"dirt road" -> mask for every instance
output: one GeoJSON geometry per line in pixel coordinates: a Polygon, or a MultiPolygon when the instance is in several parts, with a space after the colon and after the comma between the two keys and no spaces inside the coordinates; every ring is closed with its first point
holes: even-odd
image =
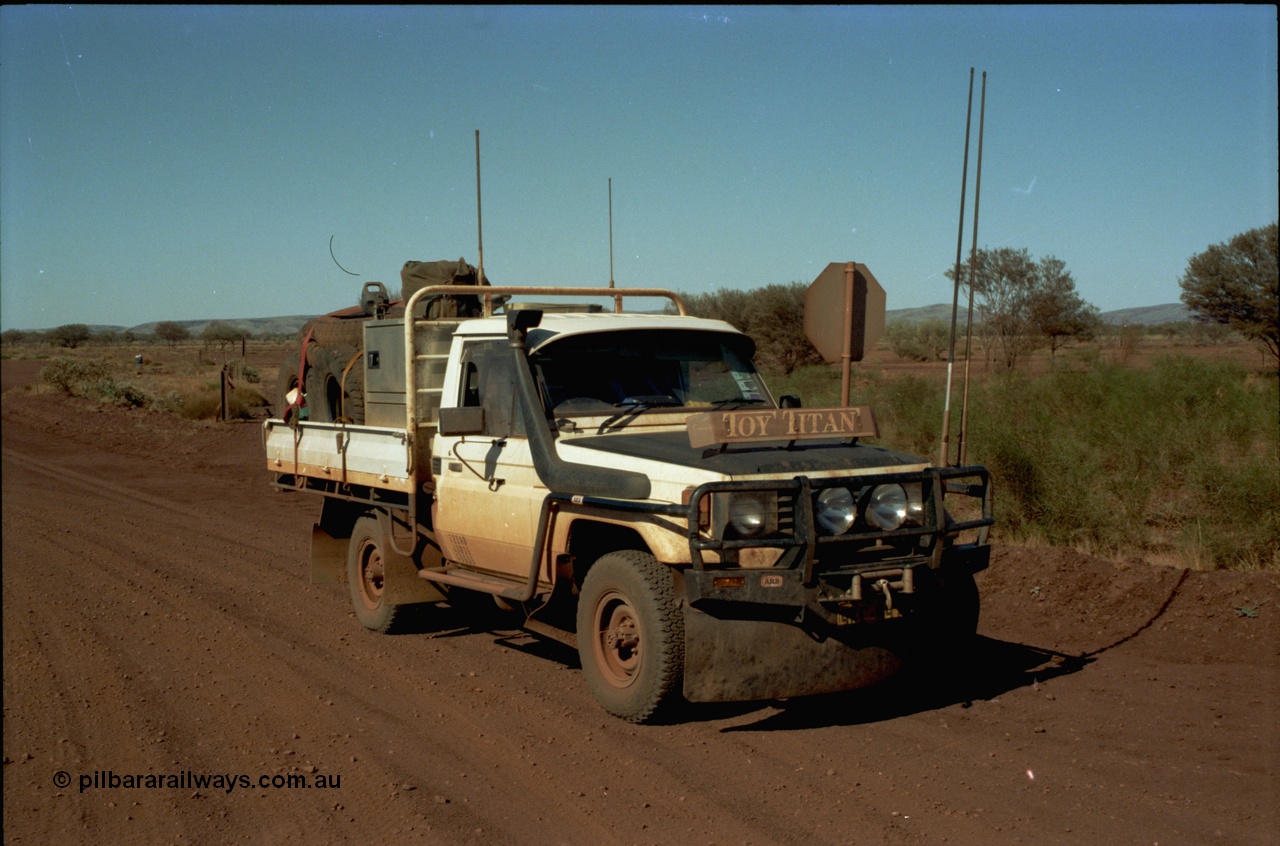
{"type": "Polygon", "coordinates": [[[984,576],[983,636],[973,670],[954,683],[897,680],[872,690],[802,700],[697,708],[678,726],[635,727],[606,716],[587,693],[573,654],[514,630],[476,631],[444,607],[418,633],[385,638],[359,628],[343,589],[308,585],[305,550],[318,502],[269,490],[255,424],[210,425],[18,391],[3,398],[3,831],[5,843],[409,843],[1098,844],[1276,844],[1280,802],[1280,581],[1275,576],[1188,572],[1134,563],[1120,567],[1062,550],[1001,548],[984,576]],[[309,786],[279,786],[292,774],[309,786]]]}

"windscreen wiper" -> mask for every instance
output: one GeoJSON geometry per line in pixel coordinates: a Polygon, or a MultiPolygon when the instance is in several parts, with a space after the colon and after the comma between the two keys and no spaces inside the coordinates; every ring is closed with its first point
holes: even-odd
{"type": "Polygon", "coordinates": [[[680,407],[684,404],[674,397],[667,395],[633,395],[613,404],[615,408],[626,409],[613,415],[604,421],[599,428],[599,432],[603,433],[611,428],[621,428],[640,414],[652,408],[659,407],[680,407]]]}
{"type": "Polygon", "coordinates": [[[674,397],[667,395],[633,395],[613,404],[617,408],[627,408],[639,411],[657,407],[677,407],[684,404],[674,397]]]}
{"type": "Polygon", "coordinates": [[[746,405],[763,404],[767,401],[761,398],[740,398],[731,398],[712,401],[711,404],[718,409],[731,405],[746,405]]]}

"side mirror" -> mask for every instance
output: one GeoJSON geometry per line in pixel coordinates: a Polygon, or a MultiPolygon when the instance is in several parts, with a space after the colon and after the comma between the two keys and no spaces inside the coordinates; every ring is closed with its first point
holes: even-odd
{"type": "Polygon", "coordinates": [[[484,408],[477,406],[467,407],[441,408],[439,412],[438,432],[442,435],[459,436],[484,434],[485,425],[484,408]]]}
{"type": "Polygon", "coordinates": [[[779,400],[779,404],[780,408],[802,408],[802,402],[800,397],[795,395],[782,395],[779,400]]]}

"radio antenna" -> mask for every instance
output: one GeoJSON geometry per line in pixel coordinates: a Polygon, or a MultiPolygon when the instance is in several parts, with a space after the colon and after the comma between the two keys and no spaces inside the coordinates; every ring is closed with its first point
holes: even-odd
{"type": "Polygon", "coordinates": [[[974,285],[978,231],[979,208],[985,114],[985,92],[987,75],[985,71],[982,76],[982,87],[980,111],[980,124],[975,189],[974,219],[972,237],[972,245],[969,270],[968,303],[968,312],[965,347],[965,366],[962,401],[961,425],[958,446],[958,464],[962,466],[966,465],[966,438],[968,423],[969,389],[974,285]]]}
{"type": "Polygon", "coordinates": [[[480,132],[476,128],[475,135],[477,202],[478,250],[478,284],[484,284],[485,277],[484,273],[483,250],[482,222],[481,187],[480,154],[480,132]]]}
{"type": "Polygon", "coordinates": [[[940,451],[939,466],[945,467],[949,465],[950,455],[949,435],[951,414],[952,375],[954,365],[957,315],[963,236],[963,222],[965,207],[969,147],[971,120],[974,68],[971,67],[969,85],[964,152],[964,164],[960,205],[959,231],[958,231],[951,321],[950,338],[940,451]]]}
{"type": "Polygon", "coordinates": [[[608,180],[608,198],[609,220],[609,237],[610,263],[609,288],[615,287],[614,276],[613,232],[612,211],[612,181],[610,177],[608,180]]]}
{"type": "Polygon", "coordinates": [[[335,264],[346,274],[358,276],[361,275],[347,270],[337,261],[333,251],[333,243],[335,236],[331,236],[329,244],[329,249],[331,257],[335,264]]]}

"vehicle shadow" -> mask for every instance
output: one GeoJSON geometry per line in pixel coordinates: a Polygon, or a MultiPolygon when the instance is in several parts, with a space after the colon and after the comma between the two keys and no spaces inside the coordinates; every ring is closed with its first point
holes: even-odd
{"type": "MultiPolygon", "coordinates": [[[[789,730],[870,724],[956,705],[968,708],[974,701],[989,700],[1010,691],[1077,672],[1095,660],[1093,656],[1075,656],[1032,646],[978,636],[970,657],[962,664],[931,670],[909,670],[876,685],[856,690],[771,702],[776,708],[756,722],[724,728],[724,732],[789,730]]],[[[761,703],[740,703],[733,706],[693,706],[683,716],[685,721],[715,720],[749,713],[761,703]]]]}
{"type": "Polygon", "coordinates": [[[564,669],[581,670],[580,656],[574,646],[520,629],[508,629],[491,629],[486,633],[494,637],[493,642],[501,647],[559,664],[564,669]]]}
{"type": "MultiPolygon", "coordinates": [[[[705,723],[738,718],[761,712],[758,721],[722,728],[724,732],[790,730],[871,724],[958,705],[968,708],[973,702],[993,699],[1011,691],[1076,673],[1093,663],[1104,649],[1076,655],[978,635],[964,661],[945,666],[905,670],[878,684],[854,690],[782,700],[721,703],[682,703],[664,716],[663,723],[705,723]]],[[[509,616],[475,620],[475,609],[442,604],[426,609],[401,631],[441,638],[485,636],[494,644],[558,664],[567,669],[581,669],[578,653],[573,647],[517,627],[509,616]]]]}
{"type": "MultiPolygon", "coordinates": [[[[807,729],[830,726],[871,724],[957,705],[967,707],[975,701],[989,700],[1013,690],[1076,673],[1095,660],[1096,653],[1080,656],[979,636],[968,659],[962,664],[928,670],[907,670],[880,683],[862,689],[783,700],[719,703],[682,703],[667,713],[660,723],[705,723],[742,717],[768,708],[758,721],[722,729],[727,732],[807,729]]],[[[560,664],[567,669],[581,669],[578,653],[572,647],[520,631],[488,631],[500,646],[560,664]]]]}
{"type": "Polygon", "coordinates": [[[392,635],[425,635],[433,637],[460,637],[504,633],[514,633],[519,631],[518,616],[503,611],[496,606],[489,597],[481,595],[477,598],[458,598],[452,602],[426,603],[402,606],[392,635]]]}

